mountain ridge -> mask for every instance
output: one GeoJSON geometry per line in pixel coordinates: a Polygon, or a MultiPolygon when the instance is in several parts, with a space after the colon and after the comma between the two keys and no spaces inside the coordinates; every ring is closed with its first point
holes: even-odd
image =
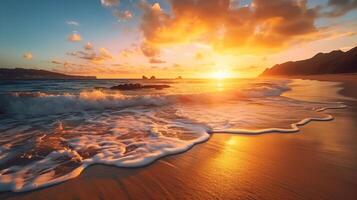
{"type": "Polygon", "coordinates": [[[328,53],[319,53],[309,59],[297,61],[290,61],[280,64],[275,65],[271,68],[267,68],[260,76],[284,76],[307,75],[334,74],[351,73],[357,73],[357,46],[348,51],[344,52],[340,50],[335,50],[328,53]]]}
{"type": "Polygon", "coordinates": [[[21,68],[0,68],[0,80],[31,80],[52,79],[61,79],[65,80],[70,79],[68,80],[79,79],[97,79],[96,76],[82,76],[68,75],[60,73],[50,71],[46,70],[29,69],[21,68]]]}

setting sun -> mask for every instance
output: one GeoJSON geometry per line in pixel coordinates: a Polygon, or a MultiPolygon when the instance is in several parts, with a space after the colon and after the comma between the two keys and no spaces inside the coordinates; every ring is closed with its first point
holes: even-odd
{"type": "Polygon", "coordinates": [[[230,77],[230,73],[226,71],[216,71],[218,72],[213,72],[211,76],[211,77],[215,79],[221,79],[219,80],[224,79],[225,79],[230,77]]]}

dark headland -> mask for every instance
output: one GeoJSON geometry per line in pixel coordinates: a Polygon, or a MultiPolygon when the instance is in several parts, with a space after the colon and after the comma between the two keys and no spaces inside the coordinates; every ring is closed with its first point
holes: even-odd
{"type": "Polygon", "coordinates": [[[130,84],[122,84],[111,87],[110,89],[115,90],[132,90],[149,89],[153,89],[160,90],[171,87],[168,85],[144,85],[136,83],[132,84],[128,83],[130,84]]]}
{"type": "Polygon", "coordinates": [[[91,79],[96,79],[96,77],[94,76],[80,76],[68,75],[49,71],[45,70],[28,69],[20,68],[12,68],[14,69],[6,68],[0,68],[0,80],[34,80],[57,79],[61,80],[72,79],[70,80],[77,79],[86,79],[84,80],[91,79]]]}
{"type": "Polygon", "coordinates": [[[320,53],[309,59],[298,61],[292,62],[292,61],[281,64],[277,64],[271,68],[266,69],[260,76],[290,76],[311,75],[334,74],[357,73],[357,47],[356,47],[346,52],[340,50],[336,50],[329,53],[320,53]]]}

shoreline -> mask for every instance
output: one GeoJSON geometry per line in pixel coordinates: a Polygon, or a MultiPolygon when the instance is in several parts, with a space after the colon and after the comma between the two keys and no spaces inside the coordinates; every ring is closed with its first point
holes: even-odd
{"type": "MultiPolygon", "coordinates": [[[[225,134],[213,134],[209,140],[193,147],[189,151],[162,158],[147,166],[136,168],[119,168],[114,166],[96,165],[90,166],[77,178],[52,186],[28,192],[18,193],[6,192],[0,194],[0,199],[46,199],[50,196],[59,199],[96,199],[100,198],[109,199],[135,199],[139,198],[156,199],[164,196],[168,199],[184,199],[188,198],[201,199],[237,199],[241,198],[276,199],[334,199],[338,198],[351,199],[357,198],[357,191],[353,188],[357,187],[357,172],[354,172],[357,166],[357,138],[354,134],[357,130],[355,123],[357,116],[357,103],[348,101],[349,110],[328,110],[336,119],[330,122],[314,122],[300,128],[300,132],[295,134],[280,135],[270,134],[253,136],[225,134]],[[334,132],[337,126],[340,129],[338,133],[334,132]]],[[[346,96],[357,98],[357,75],[345,80],[344,75],[332,75],[328,78],[324,75],[314,76],[287,77],[293,78],[343,82],[343,89],[339,92],[346,96]]]]}
{"type": "Polygon", "coordinates": [[[357,74],[324,74],[322,75],[310,75],[290,76],[273,76],[270,78],[284,78],[293,79],[312,80],[324,81],[335,82],[341,82],[343,89],[339,93],[345,96],[355,98],[357,99],[357,93],[353,91],[353,89],[357,83],[357,74]]]}

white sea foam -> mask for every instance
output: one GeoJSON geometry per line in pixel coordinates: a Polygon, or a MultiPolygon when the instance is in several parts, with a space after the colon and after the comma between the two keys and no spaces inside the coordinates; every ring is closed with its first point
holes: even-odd
{"type": "MultiPolygon", "coordinates": [[[[295,133],[299,131],[299,126],[303,126],[313,121],[330,121],[334,119],[335,118],[331,115],[326,115],[326,117],[316,118],[305,118],[298,122],[290,125],[290,128],[273,128],[257,129],[253,130],[243,129],[220,129],[212,130],[211,133],[226,133],[233,134],[254,135],[259,135],[269,133],[295,133]]],[[[347,107],[344,105],[339,105],[341,106],[331,107],[326,107],[318,109],[317,108],[317,112],[321,112],[330,109],[342,109],[347,107]]]]}
{"type": "MultiPolygon", "coordinates": [[[[92,125],[79,126],[68,131],[59,130],[61,134],[56,138],[70,146],[60,150],[53,151],[43,158],[22,167],[15,165],[1,171],[0,182],[0,190],[4,191],[9,190],[17,192],[27,191],[61,182],[77,176],[87,167],[93,164],[103,164],[112,165],[120,167],[137,167],[146,165],[161,157],[186,151],[195,144],[205,141],[209,138],[208,129],[205,125],[195,124],[183,119],[173,120],[152,116],[151,112],[134,112],[125,109],[124,114],[113,119],[100,118],[100,119],[106,127],[103,134],[98,134],[99,129],[92,133],[85,129],[95,129],[96,125],[92,125]],[[62,171],[69,167],[73,168],[69,171],[62,171]],[[155,123],[147,123],[154,118],[155,123]],[[76,135],[66,139],[66,135],[76,135]],[[92,156],[90,152],[95,152],[92,156]]],[[[37,145],[41,146],[41,143],[47,143],[51,138],[42,137],[37,145]]]]}

